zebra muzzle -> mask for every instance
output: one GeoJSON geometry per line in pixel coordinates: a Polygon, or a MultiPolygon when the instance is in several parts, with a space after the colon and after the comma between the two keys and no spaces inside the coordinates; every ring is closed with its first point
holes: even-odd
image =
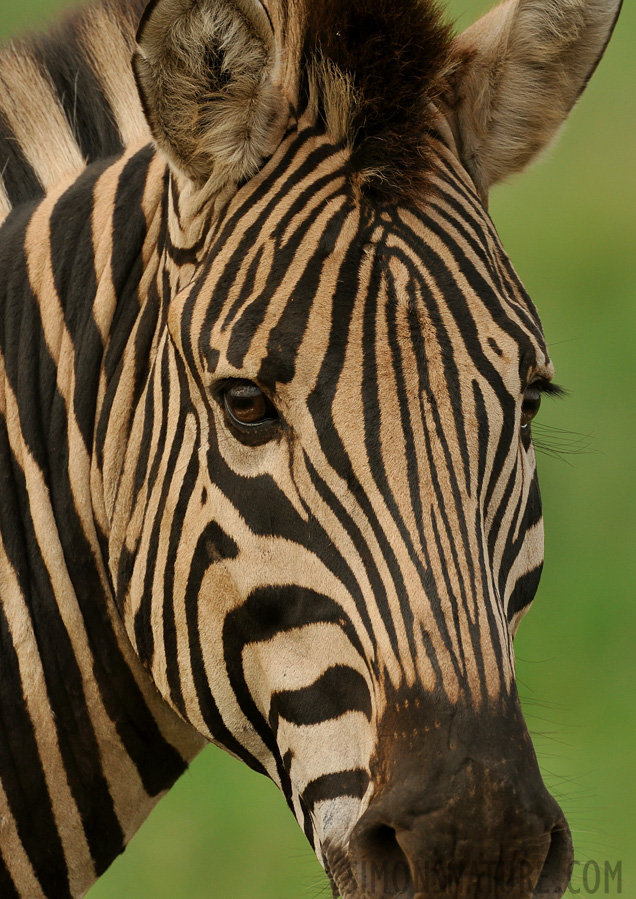
{"type": "Polygon", "coordinates": [[[353,830],[349,845],[350,864],[361,896],[370,899],[555,899],[565,894],[571,873],[573,854],[570,832],[562,811],[544,786],[520,710],[502,716],[491,712],[483,718],[454,710],[434,716],[437,724],[420,735],[414,726],[410,736],[382,747],[382,756],[375,759],[375,795],[353,830]]]}

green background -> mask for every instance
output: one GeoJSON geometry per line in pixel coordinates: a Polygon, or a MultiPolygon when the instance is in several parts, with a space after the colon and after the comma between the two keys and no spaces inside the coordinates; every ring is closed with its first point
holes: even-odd
{"type": "MultiPolygon", "coordinates": [[[[516,644],[520,689],[546,781],[563,806],[572,827],[579,862],[622,863],[622,895],[636,897],[635,725],[636,499],[636,3],[627,3],[606,56],[549,159],[494,192],[490,209],[511,258],[539,308],[557,370],[557,380],[572,392],[567,400],[543,405],[541,422],[569,433],[547,432],[544,439],[554,448],[563,445],[574,453],[539,456],[546,522],[546,567],[535,606],[522,625],[516,644]]],[[[124,854],[90,893],[91,899],[295,899],[330,895],[324,875],[275,787],[214,747],[207,749],[155,811],[124,854]]],[[[67,4],[61,0],[0,0],[0,37],[37,26],[67,4]]],[[[483,0],[454,0],[449,8],[461,29],[487,7],[483,0]]],[[[594,893],[594,868],[589,868],[587,884],[573,881],[582,896],[594,893]]],[[[617,879],[608,881],[609,895],[618,893],[617,879]]],[[[596,896],[606,893],[602,877],[596,896]]]]}

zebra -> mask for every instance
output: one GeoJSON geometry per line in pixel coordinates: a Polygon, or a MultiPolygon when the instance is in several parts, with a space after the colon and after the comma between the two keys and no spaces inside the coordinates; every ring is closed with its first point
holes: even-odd
{"type": "Polygon", "coordinates": [[[537,590],[543,558],[542,512],[530,426],[545,394],[559,395],[538,314],[505,253],[487,211],[489,188],[525,167],[554,137],[598,64],[619,14],[621,0],[506,0],[457,37],[430,0],[153,0],[105,0],[75,13],[50,34],[9,45],[0,54],[0,311],[0,896],[33,898],[82,896],[124,848],[150,811],[206,744],[216,743],[277,784],[341,899],[564,895],[572,867],[572,841],[564,815],[543,784],[515,687],[513,637],[537,590]]]}

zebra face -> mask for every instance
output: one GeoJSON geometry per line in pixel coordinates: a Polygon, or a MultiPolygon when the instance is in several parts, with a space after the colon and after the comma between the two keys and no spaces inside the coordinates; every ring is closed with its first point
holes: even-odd
{"type": "MultiPolygon", "coordinates": [[[[195,728],[277,782],[343,898],[564,894],[573,855],[567,823],[542,784],[515,690],[512,637],[537,588],[543,555],[541,508],[530,426],[543,393],[551,391],[552,368],[537,315],[498,240],[484,203],[489,186],[525,164],[561,122],[592,70],[611,29],[616,10],[597,11],[593,26],[575,4],[566,4],[571,43],[555,40],[553,7],[509,3],[454,42],[429,5],[406,4],[402,19],[386,3],[316,4],[317,10],[248,1],[192,5],[158,0],[142,21],[136,72],[148,119],[171,168],[167,243],[162,264],[169,308],[144,401],[162,411],[155,418],[172,424],[146,437],[166,486],[159,499],[165,534],[179,535],[177,552],[158,539],[153,562],[170,559],[158,599],[144,555],[127,586],[128,633],[164,698],[195,728]],[[533,78],[539,82],[514,95],[508,87],[533,78]]],[[[152,548],[156,515],[130,517],[137,545],[152,548]]]]}
{"type": "MultiPolygon", "coordinates": [[[[561,879],[570,850],[567,826],[541,782],[515,689],[511,635],[534,595],[544,554],[541,509],[529,423],[553,373],[536,312],[516,277],[470,181],[441,142],[439,170],[426,203],[394,207],[357,198],[346,182],[344,153],[301,121],[261,173],[235,194],[215,228],[215,241],[200,272],[171,305],[161,364],[180,392],[185,426],[173,450],[192,471],[183,523],[187,536],[174,582],[185,625],[177,624],[176,657],[164,656],[173,683],[195,686],[175,707],[206,734],[276,781],[344,896],[363,883],[368,895],[375,864],[385,877],[400,877],[409,857],[403,846],[407,818],[421,808],[414,838],[428,848],[409,877],[450,876],[442,870],[453,828],[468,842],[478,834],[485,847],[478,863],[492,866],[504,851],[508,878],[518,876],[518,846],[534,845],[528,876],[536,881],[549,850],[561,879]],[[397,801],[408,783],[408,806],[397,801]]],[[[469,854],[454,861],[464,872],[475,859],[469,854]]]]}

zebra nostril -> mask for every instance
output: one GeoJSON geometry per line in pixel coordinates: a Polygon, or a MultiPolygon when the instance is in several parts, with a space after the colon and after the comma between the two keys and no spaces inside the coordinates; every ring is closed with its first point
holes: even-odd
{"type": "Polygon", "coordinates": [[[573,854],[572,841],[569,829],[565,822],[561,822],[552,829],[550,836],[550,845],[539,878],[533,892],[533,897],[547,897],[547,899],[556,899],[564,894],[570,880],[573,864],[573,854]]]}
{"type": "Polygon", "coordinates": [[[519,804],[516,790],[501,789],[480,768],[461,783],[455,780],[449,789],[450,799],[431,808],[431,788],[401,780],[397,786],[386,786],[361,816],[351,834],[349,845],[350,864],[360,895],[367,899],[439,899],[443,896],[476,899],[495,896],[510,899],[560,899],[567,890],[573,863],[572,841],[567,823],[556,803],[541,793],[526,804],[519,804]],[[419,787],[419,801],[413,801],[419,787]],[[480,790],[474,785],[479,780],[480,790]]]}
{"type": "Polygon", "coordinates": [[[409,863],[405,854],[399,845],[395,829],[387,824],[380,823],[370,825],[356,835],[356,855],[355,876],[361,893],[369,899],[413,899],[415,893],[409,863]]]}

